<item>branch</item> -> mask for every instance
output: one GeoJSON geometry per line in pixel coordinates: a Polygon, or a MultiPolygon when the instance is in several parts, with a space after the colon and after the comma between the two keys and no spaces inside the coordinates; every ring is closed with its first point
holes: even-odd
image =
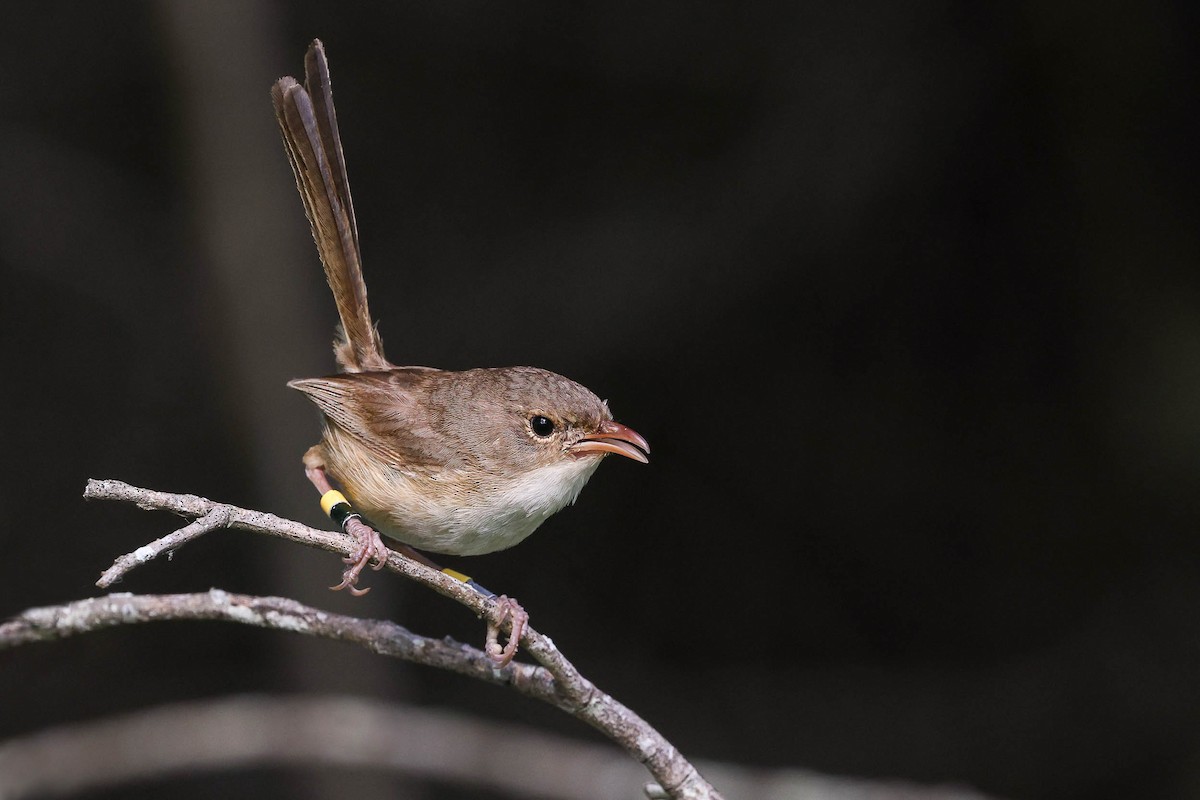
{"type": "MultiPolygon", "coordinates": [[[[177,595],[186,600],[163,607],[161,598],[118,595],[46,609],[33,609],[0,627],[0,635],[21,621],[30,627],[8,634],[19,637],[56,638],[54,631],[76,633],[117,624],[167,618],[192,619],[223,619],[357,642],[377,652],[448,669],[488,681],[509,684],[525,694],[543,700],[592,725],[646,766],[659,784],[646,790],[651,796],[721,800],[721,796],[665,738],[630,709],[596,688],[566,659],[549,638],[526,626],[520,642],[541,667],[513,663],[499,670],[481,651],[454,643],[438,643],[470,655],[440,663],[423,662],[414,654],[427,652],[447,653],[432,646],[435,640],[419,637],[392,623],[360,620],[329,614],[280,598],[253,598],[212,592],[205,595],[177,595]],[[41,622],[48,615],[56,619],[49,628],[41,622]],[[182,616],[148,616],[151,611],[182,616]],[[337,621],[332,629],[321,622],[325,619],[337,621]],[[137,605],[144,598],[150,606],[137,605]]],[[[112,499],[134,503],[143,509],[169,511],[195,520],[187,526],[117,559],[97,583],[105,589],[133,569],[212,530],[224,527],[264,534],[345,555],[353,551],[354,541],[345,534],[318,530],[287,519],[194,496],[151,491],[112,480],[89,480],[83,497],[90,499],[112,499]]],[[[496,603],[455,579],[392,551],[385,567],[462,604],[494,626],[506,624],[496,603]]]]}
{"type": "Polygon", "coordinates": [[[379,654],[463,674],[492,684],[511,685],[524,694],[555,703],[554,680],[545,669],[525,664],[511,664],[512,669],[497,670],[484,652],[449,639],[434,639],[418,635],[393,622],[352,617],[323,611],[287,598],[249,596],[212,589],[204,593],[164,595],[142,595],[122,593],[27,610],[0,625],[0,650],[36,642],[47,642],[124,625],[183,620],[217,620],[298,633],[357,644],[379,654]]]}

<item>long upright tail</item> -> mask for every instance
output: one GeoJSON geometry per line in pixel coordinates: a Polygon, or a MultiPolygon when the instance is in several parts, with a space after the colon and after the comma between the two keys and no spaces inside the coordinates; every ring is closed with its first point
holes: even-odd
{"type": "Polygon", "coordinates": [[[341,321],[340,335],[334,342],[335,356],[342,369],[348,372],[384,370],[393,367],[384,356],[381,341],[368,309],[366,286],[363,279],[357,229],[332,97],[328,66],[322,42],[314,39],[305,57],[305,81],[302,87],[292,76],[279,79],[271,89],[273,103],[289,159],[327,278],[335,300],[341,321]]]}

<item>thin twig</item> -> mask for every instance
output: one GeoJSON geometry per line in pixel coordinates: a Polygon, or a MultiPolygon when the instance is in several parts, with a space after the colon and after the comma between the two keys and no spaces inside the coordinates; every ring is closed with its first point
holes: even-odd
{"type": "Polygon", "coordinates": [[[447,639],[434,639],[418,635],[395,623],[384,620],[370,620],[323,611],[287,598],[243,595],[213,589],[203,593],[152,595],[120,593],[53,606],[29,609],[0,625],[0,650],[35,642],[46,642],[122,625],[178,620],[219,620],[286,631],[357,644],[377,653],[465,675],[490,683],[512,685],[523,693],[554,704],[557,700],[553,678],[545,668],[518,663],[499,671],[487,655],[474,647],[447,639]]]}
{"type": "MultiPolygon", "coordinates": [[[[720,795],[667,740],[633,711],[593,686],[548,638],[527,625],[519,641],[544,670],[515,663],[498,670],[479,650],[467,648],[485,660],[491,672],[523,693],[542,699],[597,728],[648,768],[668,797],[721,799],[720,795]]],[[[104,574],[99,585],[107,587],[131,570],[217,527],[235,528],[272,536],[346,555],[355,547],[352,539],[344,534],[318,530],[278,516],[219,503],[193,495],[173,494],[134,487],[118,480],[89,480],[83,497],[90,499],[112,499],[134,503],[144,509],[169,511],[198,521],[118,559],[104,574]]],[[[392,551],[385,568],[412,579],[462,604],[494,626],[506,626],[504,609],[461,582],[392,551]]],[[[336,617],[295,603],[301,617],[253,614],[251,619],[239,619],[224,610],[218,618],[296,630],[301,620],[308,626],[300,631],[325,636],[306,612],[336,617]]],[[[382,633],[395,633],[372,628],[368,637],[356,640],[352,625],[337,637],[367,645],[382,633]]],[[[85,607],[70,603],[66,620],[56,620],[55,625],[70,628],[69,621],[85,607]]],[[[124,621],[118,613],[101,609],[87,609],[118,625],[124,621]]],[[[219,604],[197,600],[207,595],[181,595],[216,614],[219,604]]],[[[443,667],[480,678],[474,669],[443,667]]],[[[145,621],[131,605],[132,622],[145,621]]],[[[134,596],[115,595],[128,605],[134,596]]],[[[265,598],[273,603],[292,603],[278,598],[265,598]]],[[[236,607],[243,615],[249,607],[239,603],[236,607]]],[[[27,613],[50,613],[46,610],[33,610],[27,613]]],[[[403,652],[386,653],[404,658],[403,652]]],[[[373,626],[385,623],[359,621],[373,626]]],[[[277,606],[271,614],[283,614],[277,606]]]]}

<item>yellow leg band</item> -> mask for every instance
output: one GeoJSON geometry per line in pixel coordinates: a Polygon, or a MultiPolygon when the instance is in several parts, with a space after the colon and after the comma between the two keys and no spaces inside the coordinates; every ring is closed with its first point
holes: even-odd
{"type": "Polygon", "coordinates": [[[339,490],[330,490],[322,495],[320,502],[322,508],[327,516],[333,507],[340,503],[349,503],[344,495],[339,490]]]}
{"type": "Polygon", "coordinates": [[[463,583],[469,583],[472,579],[468,576],[455,570],[449,568],[445,568],[441,570],[443,574],[445,574],[463,583]]]}

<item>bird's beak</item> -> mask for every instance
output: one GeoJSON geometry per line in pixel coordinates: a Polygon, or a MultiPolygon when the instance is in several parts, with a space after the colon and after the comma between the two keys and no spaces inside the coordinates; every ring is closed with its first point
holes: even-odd
{"type": "Polygon", "coordinates": [[[571,453],[578,455],[593,453],[603,454],[608,453],[619,454],[644,463],[648,463],[649,444],[643,437],[631,428],[611,420],[601,422],[598,432],[584,436],[569,448],[571,453]]]}

